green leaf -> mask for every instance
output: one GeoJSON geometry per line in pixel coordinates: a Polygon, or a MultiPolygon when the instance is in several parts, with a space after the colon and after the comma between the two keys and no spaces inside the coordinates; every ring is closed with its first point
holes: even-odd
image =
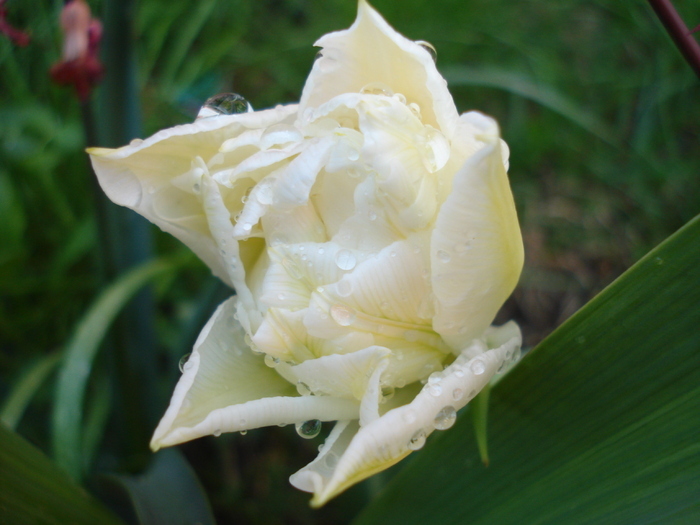
{"type": "Polygon", "coordinates": [[[14,430],[19,422],[25,410],[38,390],[50,374],[55,368],[62,356],[60,352],[56,352],[51,354],[44,356],[32,363],[13,387],[0,412],[0,420],[10,428],[14,430]]]}
{"type": "Polygon", "coordinates": [[[83,404],[85,389],[96,354],[107,331],[117,315],[140,288],[157,275],[173,270],[177,262],[173,260],[156,260],[134,268],[105,289],[79,322],[73,335],[66,348],[65,357],[59,372],[54,409],[52,414],[53,430],[52,442],[54,457],[58,464],[75,479],[80,479],[82,472],[84,451],[81,441],[83,404]]]}
{"type": "Polygon", "coordinates": [[[173,448],[158,452],[153,463],[146,473],[140,476],[111,475],[107,478],[123,488],[129,497],[140,525],[171,525],[184,524],[215,525],[213,514],[205,493],[194,472],[181,453],[173,448]]]}
{"type": "Polygon", "coordinates": [[[443,73],[451,86],[480,86],[497,88],[533,101],[559,114],[604,141],[614,146],[619,146],[619,141],[606,124],[594,116],[585,108],[548,86],[538,84],[525,76],[514,72],[495,69],[474,69],[461,66],[446,69],[443,73]]]}
{"type": "Polygon", "coordinates": [[[381,496],[361,514],[356,523],[512,524],[587,524],[700,523],[700,323],[700,217],[695,218],[636,264],[539,345],[506,377],[492,389],[489,416],[490,467],[483,467],[471,437],[469,418],[461,417],[453,429],[438,436],[395,477],[381,496]]]}
{"type": "Polygon", "coordinates": [[[76,484],[49,459],[20,436],[0,424],[0,522],[10,524],[35,525],[95,525],[124,525],[96,500],[76,484]]]}

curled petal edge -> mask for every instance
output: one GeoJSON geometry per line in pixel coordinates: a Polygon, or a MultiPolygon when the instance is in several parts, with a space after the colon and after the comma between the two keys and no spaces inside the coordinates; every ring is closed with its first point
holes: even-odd
{"type": "Polygon", "coordinates": [[[522,341],[520,330],[513,321],[501,327],[489,329],[487,340],[501,343],[497,347],[483,351],[485,343],[481,340],[476,340],[461,352],[454,362],[443,371],[439,381],[429,381],[411,403],[391,410],[365,426],[359,427],[356,434],[349,436],[355,423],[340,422],[322,448],[317,459],[290,477],[290,481],[296,488],[315,493],[310,505],[319,507],[352,485],[395,464],[420,446],[410,445],[417,438],[424,441],[436,428],[436,418],[447,407],[451,407],[456,411],[464,407],[481,390],[489,383],[496,373],[517,357],[522,341]],[[330,453],[339,460],[331,469],[327,459],[330,453]]]}

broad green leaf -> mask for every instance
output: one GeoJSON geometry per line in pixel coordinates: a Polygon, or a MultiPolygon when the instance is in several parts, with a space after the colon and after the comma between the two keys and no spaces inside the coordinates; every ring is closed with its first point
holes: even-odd
{"type": "Polygon", "coordinates": [[[41,452],[17,434],[0,424],[0,523],[30,525],[116,525],[123,524],[97,501],[76,484],[41,452]]]}
{"type": "Polygon", "coordinates": [[[452,430],[438,436],[397,475],[378,499],[360,515],[356,524],[414,524],[593,524],[700,523],[700,286],[700,217],[695,218],[626,272],[538,346],[492,390],[489,417],[489,468],[481,464],[468,419],[462,416],[452,430]]]}
{"type": "Polygon", "coordinates": [[[187,524],[214,525],[215,521],[205,493],[196,475],[181,453],[175,449],[167,449],[157,453],[151,466],[145,474],[138,476],[115,475],[107,477],[125,490],[132,504],[140,525],[164,525],[187,524]]]}
{"type": "Polygon", "coordinates": [[[176,260],[156,260],[134,268],[105,289],[79,322],[73,336],[67,345],[64,360],[61,365],[57,384],[56,397],[52,417],[53,429],[52,444],[55,461],[75,479],[79,479],[82,473],[83,459],[83,447],[81,441],[83,404],[85,390],[95,357],[106,332],[117,315],[139,289],[156,276],[175,268],[176,260]]]}

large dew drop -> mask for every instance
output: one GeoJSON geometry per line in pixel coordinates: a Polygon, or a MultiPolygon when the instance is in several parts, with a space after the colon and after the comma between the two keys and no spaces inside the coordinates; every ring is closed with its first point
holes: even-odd
{"type": "Polygon", "coordinates": [[[420,429],[412,436],[408,444],[408,448],[415,451],[420,449],[424,446],[426,439],[426,434],[424,430],[420,429]]]}
{"type": "Polygon", "coordinates": [[[311,439],[319,435],[322,427],[321,421],[317,420],[309,420],[301,423],[297,423],[295,426],[297,432],[300,437],[307,439],[311,439]]]}
{"type": "Polygon", "coordinates": [[[485,364],[482,360],[478,359],[476,359],[471,363],[470,368],[471,372],[475,375],[480,375],[484,373],[486,368],[485,364]]]}
{"type": "Polygon", "coordinates": [[[356,263],[356,258],[352,251],[345,249],[341,249],[336,253],[335,258],[335,262],[339,269],[344,270],[351,270],[355,267],[356,263]]]}
{"type": "Polygon", "coordinates": [[[415,42],[417,44],[427,51],[430,55],[434,63],[437,61],[437,52],[434,46],[430,43],[429,42],[420,40],[415,42]]]}
{"type": "Polygon", "coordinates": [[[354,322],[356,318],[356,314],[355,310],[344,305],[335,305],[330,308],[330,314],[334,321],[341,326],[350,326],[354,322]]]}
{"type": "Polygon", "coordinates": [[[456,418],[456,411],[454,407],[450,406],[446,406],[438,412],[435,418],[434,423],[435,428],[439,430],[444,430],[448,429],[454,425],[456,418]]]}
{"type": "Polygon", "coordinates": [[[250,112],[254,110],[246,99],[235,93],[221,93],[208,98],[203,105],[198,113],[197,118],[205,118],[223,115],[229,115],[250,112]]]}
{"type": "Polygon", "coordinates": [[[394,94],[391,88],[387,85],[381,82],[373,82],[363,86],[360,90],[360,94],[381,95],[385,96],[390,97],[394,94]]]}
{"type": "Polygon", "coordinates": [[[191,355],[191,353],[186,353],[188,354],[183,355],[180,360],[178,365],[181,373],[184,373],[184,371],[189,369],[193,365],[190,363],[188,364],[189,359],[191,355]]]}

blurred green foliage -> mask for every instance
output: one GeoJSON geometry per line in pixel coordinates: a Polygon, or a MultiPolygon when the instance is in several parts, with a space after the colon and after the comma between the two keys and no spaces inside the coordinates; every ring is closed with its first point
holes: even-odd
{"type": "MultiPolygon", "coordinates": [[[[514,299],[506,306],[507,316],[519,318],[530,346],[648,250],[693,217],[700,210],[700,106],[700,85],[644,1],[568,0],[564,2],[461,0],[376,0],[372,3],[398,31],[411,38],[430,41],[438,50],[438,67],[447,76],[459,110],[477,109],[497,118],[511,151],[510,174],[526,240],[526,271],[514,299]]],[[[4,400],[42,358],[65,346],[79,320],[103,286],[95,213],[96,191],[85,153],[85,133],[79,104],[71,91],[49,83],[48,69],[60,58],[59,0],[9,0],[7,7],[12,24],[31,33],[31,45],[19,49],[0,35],[0,400],[4,400]]],[[[167,0],[141,0],[133,7],[133,32],[145,135],[193,119],[202,101],[214,93],[232,91],[243,94],[256,109],[297,101],[316,52],[312,43],[325,33],[350,26],[357,6],[353,0],[208,0],[174,3],[167,0]]],[[[381,486],[381,476],[360,485],[319,511],[307,509],[307,497],[288,486],[286,477],[313,457],[317,443],[301,442],[290,429],[268,429],[239,436],[206,439],[182,447],[206,488],[221,523],[346,523],[381,486]]],[[[197,261],[190,261],[175,275],[162,275],[155,281],[157,347],[142,350],[157,353],[156,397],[142,400],[146,411],[162,413],[177,375],[177,363],[217,302],[226,294],[197,261]]],[[[85,409],[105,432],[86,471],[92,483],[99,472],[133,473],[142,465],[119,444],[124,438],[123,416],[115,418],[122,400],[89,395],[85,409]]],[[[38,390],[18,426],[20,433],[48,451],[54,374],[38,390]]],[[[107,351],[98,357],[88,393],[119,388],[115,364],[107,351]]],[[[678,8],[690,27],[700,22],[700,3],[678,1],[678,8]]],[[[169,255],[182,250],[174,240],[157,233],[156,255],[169,255]]],[[[90,2],[95,17],[105,9],[106,0],[90,2]]]]}

